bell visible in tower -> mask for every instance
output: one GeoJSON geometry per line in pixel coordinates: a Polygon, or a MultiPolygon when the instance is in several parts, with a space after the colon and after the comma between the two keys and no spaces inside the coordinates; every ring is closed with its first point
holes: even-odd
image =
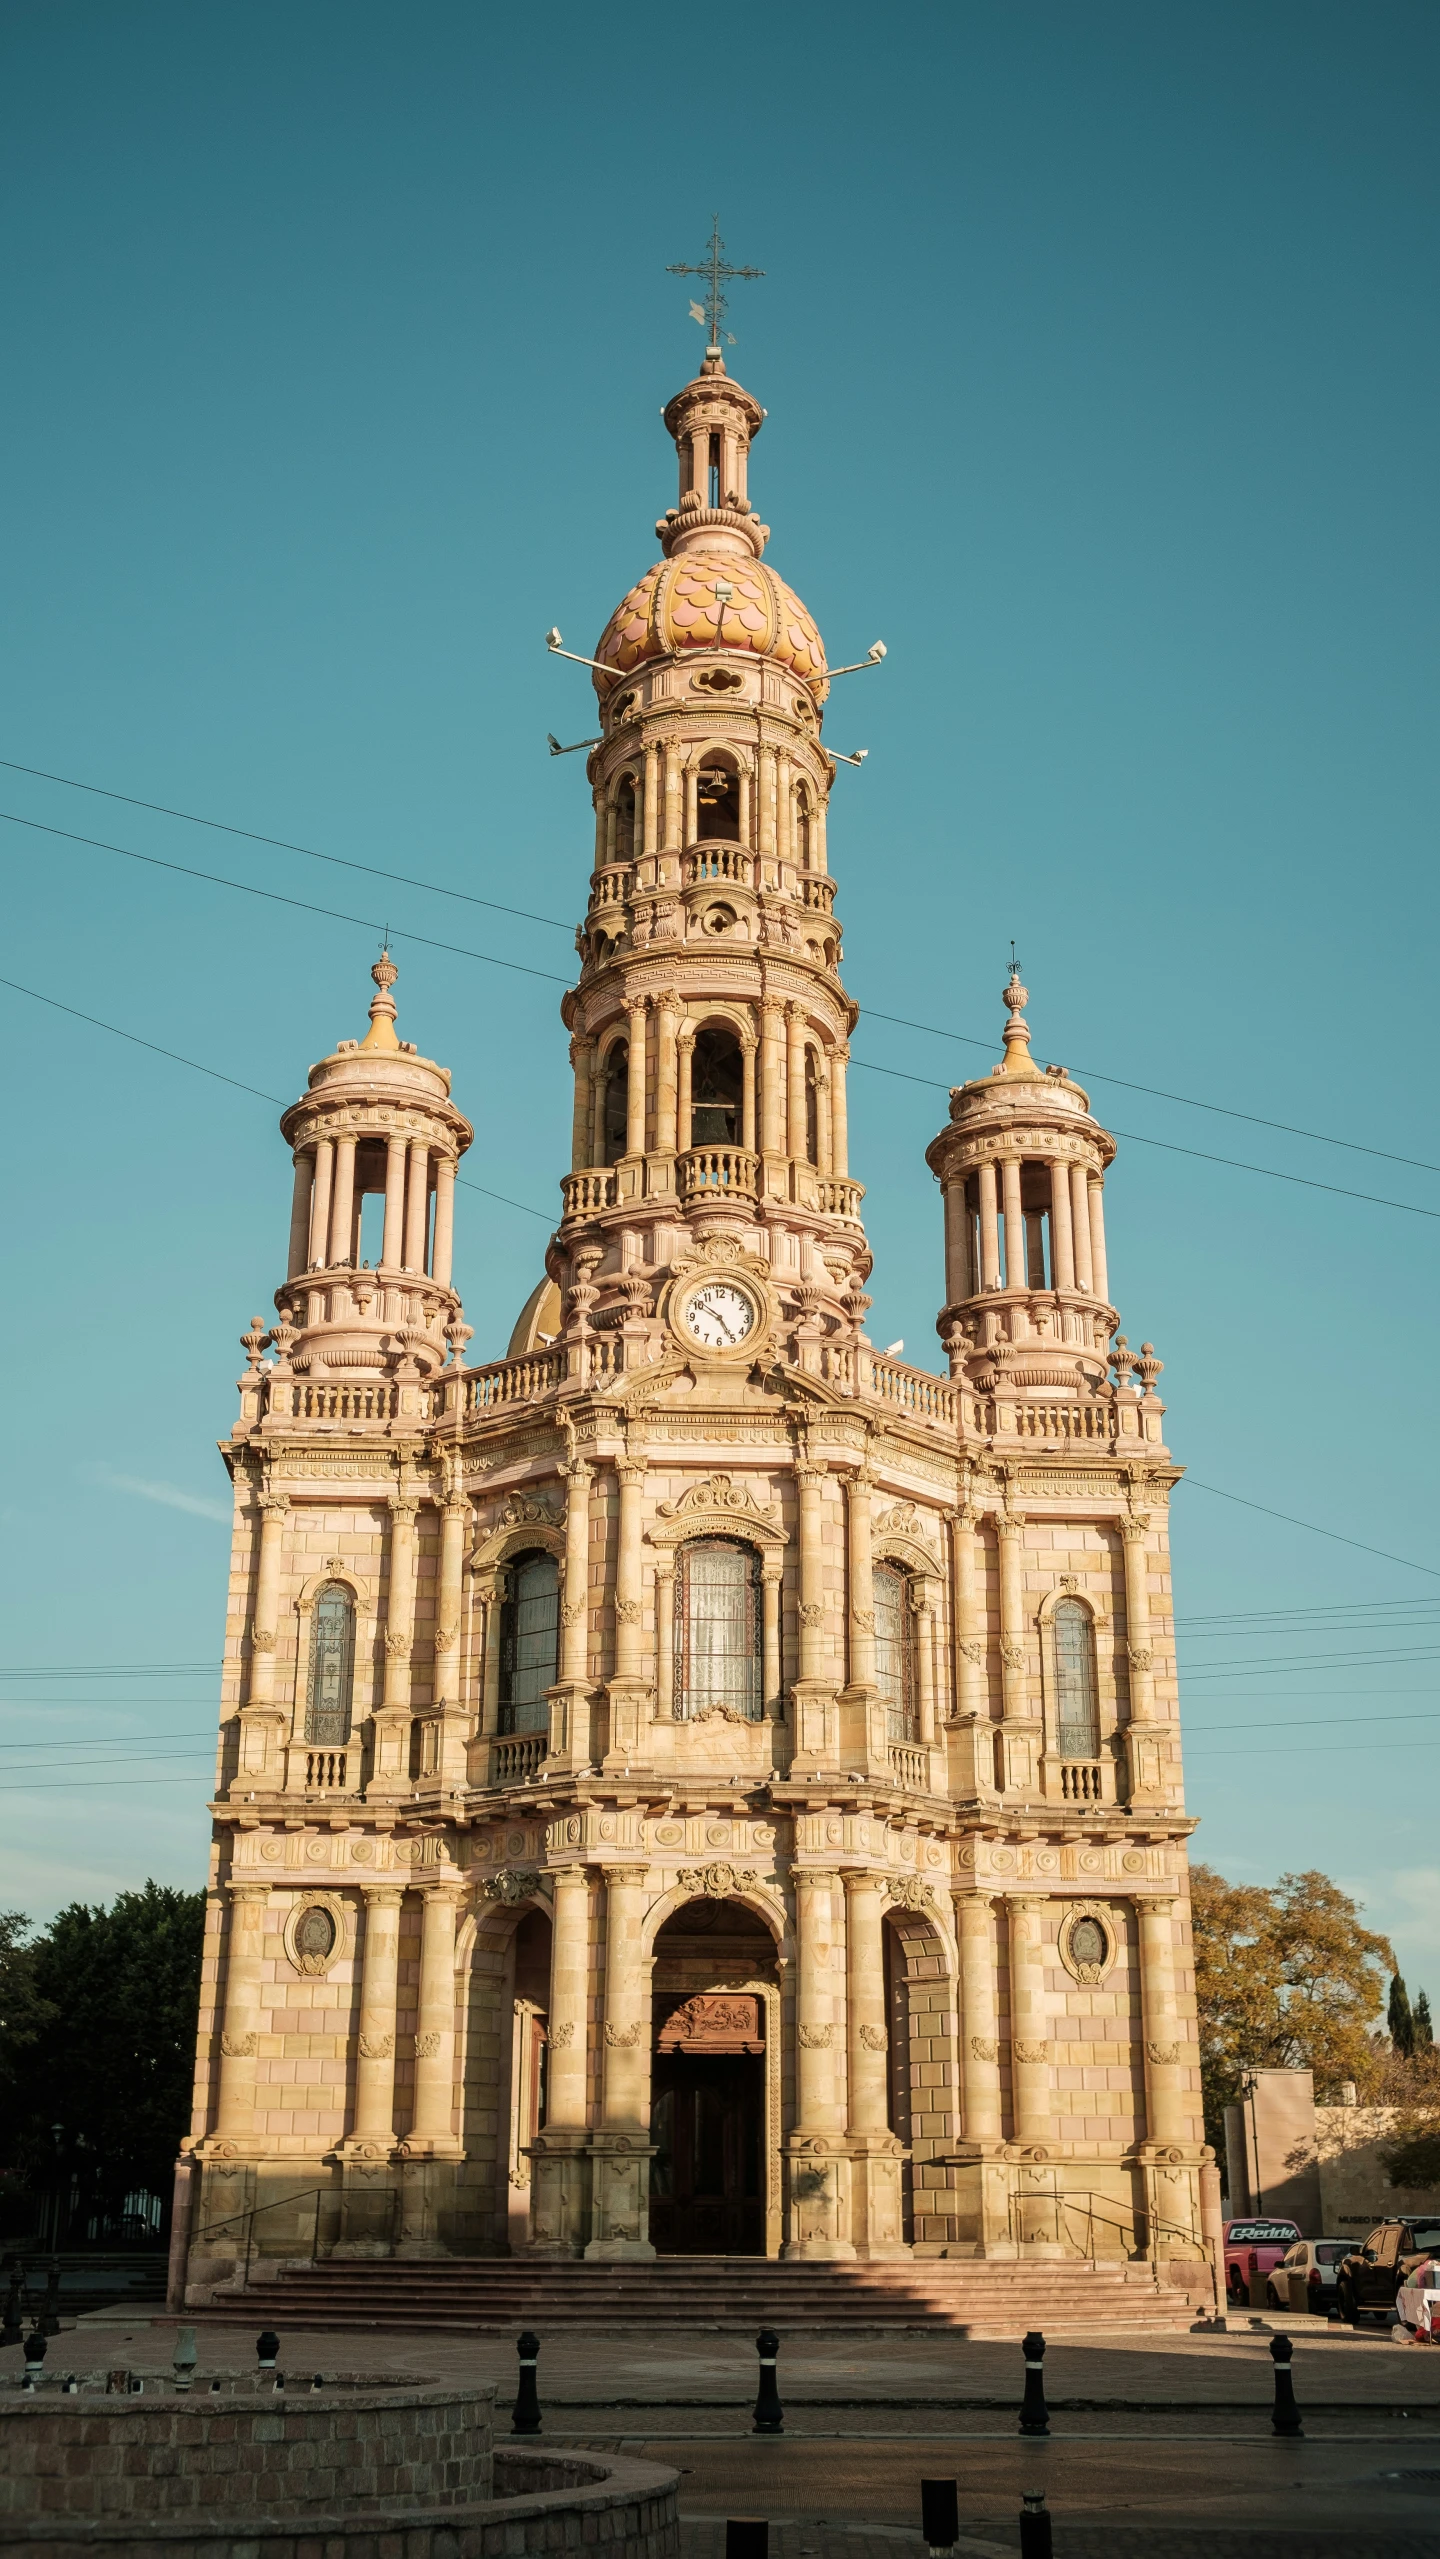
{"type": "Polygon", "coordinates": [[[700,1031],[695,1040],[692,1092],[692,1142],[697,1146],[730,1146],[740,1143],[742,1064],[740,1046],[733,1033],[719,1027],[710,1027],[700,1031]]]}

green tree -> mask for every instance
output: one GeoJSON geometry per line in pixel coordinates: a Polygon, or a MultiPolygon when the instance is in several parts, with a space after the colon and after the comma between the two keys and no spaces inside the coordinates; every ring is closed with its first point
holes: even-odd
{"type": "Polygon", "coordinates": [[[1392,2044],[1396,2052],[1408,2059],[1413,2055],[1416,2039],[1415,2026],[1405,1982],[1397,1970],[1390,1981],[1387,2009],[1387,2024],[1392,2044]]]}
{"type": "Polygon", "coordinates": [[[1416,2053],[1432,2050],[1434,2043],[1434,2036],[1428,1994],[1422,1989],[1417,1996],[1413,2012],[1414,2042],[1412,2050],[1416,2053]]]}
{"type": "Polygon", "coordinates": [[[180,2136],[188,2126],[193,2074],[205,1896],[149,1882],[139,1891],[119,1894],[109,1908],[75,1903],[62,1910],[34,1946],[34,1991],[43,2009],[26,2056],[21,2102],[11,2120],[12,2161],[37,2186],[54,2177],[57,2158],[78,2179],[89,2206],[113,2213],[133,2188],[168,2196],[180,2136]]]}
{"type": "Polygon", "coordinates": [[[1346,2078],[1369,2085],[1377,2063],[1370,2030],[1383,2008],[1383,1975],[1396,1969],[1389,1941],[1362,1926],[1359,1905],[1317,1870],[1283,1875],[1275,1886],[1234,1885],[1203,1864],[1191,1870],[1197,2001],[1207,2139],[1223,2148],[1223,2109],[1239,2097],[1246,2069],[1310,2067],[1320,2096],[1329,2097],[1346,2078]]]}

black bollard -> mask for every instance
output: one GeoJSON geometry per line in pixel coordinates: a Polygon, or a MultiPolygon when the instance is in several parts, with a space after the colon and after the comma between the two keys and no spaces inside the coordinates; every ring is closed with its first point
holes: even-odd
{"type": "Polygon", "coordinates": [[[48,2337],[58,2335],[61,2329],[59,2296],[60,2292],[60,2267],[58,2257],[52,2257],[48,2262],[45,2300],[39,2322],[43,2334],[48,2337]]]}
{"type": "Polygon", "coordinates": [[[24,2290],[22,2272],[18,2262],[13,2258],[8,2261],[9,2280],[7,2285],[2,2324],[0,2324],[0,2347],[22,2343],[23,2339],[24,2290]]]}
{"type": "Polygon", "coordinates": [[[24,2341],[24,2355],[27,2369],[34,2368],[36,2380],[39,2378],[39,2368],[43,2365],[47,2352],[48,2342],[37,2321],[30,2334],[24,2341]]]}
{"type": "Polygon", "coordinates": [[[938,2554],[952,2551],[959,2538],[958,2483],[953,2479],[921,2479],[922,2535],[934,2559],[938,2554]]]}
{"type": "Polygon", "coordinates": [[[725,2559],[768,2559],[768,2522],[763,2519],[728,2519],[726,2523],[725,2559]]]}
{"type": "Polygon", "coordinates": [[[1023,2491],[1023,2500],[1019,2526],[1020,2559],[1052,2559],[1052,2520],[1045,2504],[1044,2491],[1023,2491]]]}
{"type": "Polygon", "coordinates": [[[759,2382],[753,2417],[753,2432],[757,2434],[777,2434],[783,2430],[783,2410],[778,2391],[776,2368],[780,2339],[778,2332],[765,2327],[756,2336],[756,2348],[759,2359],[759,2382]]]}
{"type": "Polygon", "coordinates": [[[1291,2363],[1294,2345],[1287,2336],[1277,2335],[1271,2338],[1270,2352],[1274,2365],[1274,2405],[1272,2417],[1272,2429],[1276,2435],[1294,2437],[1303,2433],[1302,2420],[1295,2400],[1291,2363]]]}
{"type": "Polygon", "coordinates": [[[1027,2332],[1022,2342],[1025,2364],[1024,2394],[1018,2427],[1022,2434],[1041,2436],[1049,2433],[1048,2410],[1044,2394],[1043,2363],[1046,2342],[1041,2332],[1027,2332]]]}
{"type": "Polygon", "coordinates": [[[260,2370],[270,2370],[274,2368],[278,2354],[280,2342],[278,2334],[270,2328],[259,2333],[256,2339],[256,2351],[260,2370]]]}
{"type": "Polygon", "coordinates": [[[541,2431],[542,2419],[536,2376],[540,2339],[536,2333],[526,2330],[517,2339],[519,2366],[518,2388],[512,2418],[512,2433],[517,2434],[532,2434],[541,2431]]]}

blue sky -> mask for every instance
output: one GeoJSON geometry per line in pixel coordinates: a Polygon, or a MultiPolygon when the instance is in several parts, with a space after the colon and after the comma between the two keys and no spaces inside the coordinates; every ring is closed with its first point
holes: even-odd
{"type": "MultiPolygon", "coordinates": [[[[540,645],[552,621],[582,650],[655,553],[651,524],[673,489],[659,406],[694,367],[700,341],[666,262],[699,256],[717,204],[731,254],[768,272],[733,292],[734,368],[771,412],[752,469],[775,564],[811,604],[837,660],[886,639],[885,669],[836,689],[829,743],[871,751],[837,782],[831,829],[851,988],[863,1006],[992,1043],[1011,935],[1025,966],[1037,1052],[1081,1072],[1124,1143],[1108,1192],[1112,1279],[1130,1338],[1157,1343],[1175,1450],[1199,1481],[1432,1568],[1413,1572],[1187,1486],[1173,1518],[1199,1851],[1239,1877],[1318,1863],[1362,1895],[1416,1979],[1440,1992],[1440,1878],[1428,1805],[1440,1767],[1434,1288],[1440,1197],[1430,1046],[1435,782],[1437,17],[1430,7],[1044,5],[734,8],[713,25],[641,4],[620,23],[567,5],[523,16],[465,7],[9,4],[3,13],[0,796],[7,977],[286,1101],[317,1054],[361,1028],[377,922],[393,926],[403,1033],[448,1062],[477,1131],[472,1178],[553,1216],[568,1131],[566,1044],[555,1011],[590,862],[582,760],[550,761],[544,733],[589,734],[588,683],[540,645]],[[557,918],[533,925],[69,790],[11,765],[72,777],[557,918]],[[344,913],[346,924],[12,824],[18,816],[344,913]],[[1125,1089],[1101,1073],[1405,1157],[1401,1164],[1125,1089]]],[[[1,989],[11,1073],[4,1170],[12,1367],[5,1474],[6,1666],[0,1900],[37,1914],[144,1879],[198,1880],[226,1545],[220,1460],[246,1319],[269,1305],[287,1232],[289,1166],[268,1105],[1,989]]],[[[866,1018],[852,1081],[852,1152],[877,1257],[872,1334],[939,1366],[940,1212],[922,1150],[980,1049],[866,1018]]],[[[478,1355],[497,1354],[538,1270],[546,1220],[463,1193],[456,1256],[478,1355]]]]}

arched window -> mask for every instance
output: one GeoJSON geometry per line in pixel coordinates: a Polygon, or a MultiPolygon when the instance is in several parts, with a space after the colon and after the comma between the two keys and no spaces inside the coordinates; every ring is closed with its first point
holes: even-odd
{"type": "Polygon", "coordinates": [[[897,1566],[884,1562],[873,1569],[874,1654],[876,1683],[886,1707],[888,1737],[891,1742],[904,1742],[915,1737],[915,1692],[913,1622],[908,1602],[908,1576],[897,1566]]]}
{"type": "Polygon", "coordinates": [[[352,1596],[342,1585],[326,1584],[317,1595],[312,1620],[305,1737],[308,1743],[330,1746],[345,1745],[350,1739],[353,1691],[355,1614],[352,1596]]]}
{"type": "Polygon", "coordinates": [[[738,776],[727,768],[716,765],[705,765],[697,776],[697,838],[704,840],[740,841],[740,801],[738,776]]]}
{"type": "Polygon", "coordinates": [[[738,1145],[741,1132],[742,1058],[739,1042],[732,1030],[722,1026],[707,1026],[696,1034],[692,1065],[690,1145],[738,1145]]]}
{"type": "Polygon", "coordinates": [[[628,861],[633,858],[635,843],[636,792],[633,777],[627,773],[622,777],[617,790],[615,805],[616,819],[614,852],[616,861],[628,861]]]}
{"type": "Polygon", "coordinates": [[[547,1690],[556,1684],[558,1673],[559,1575],[557,1559],[546,1551],[532,1551],[514,1558],[507,1569],[507,1585],[500,1613],[499,1728],[503,1735],[547,1730],[549,1715],[547,1690]]]}
{"type": "Polygon", "coordinates": [[[756,1549],[732,1540],[698,1540],[678,1552],[675,1621],[675,1693],[679,1715],[691,1718],[717,1706],[756,1721],[762,1713],[762,1621],[760,1559],[756,1549]]]}
{"type": "Polygon", "coordinates": [[[811,864],[812,830],[811,806],[808,791],[803,783],[797,787],[795,798],[795,849],[798,868],[808,869],[811,864]]]}
{"type": "Polygon", "coordinates": [[[616,1164],[626,1153],[628,1129],[629,1043],[623,1038],[615,1041],[605,1058],[602,1134],[602,1162],[606,1165],[616,1164]]]}
{"type": "Polygon", "coordinates": [[[1056,1687],[1057,1744],[1062,1760],[1095,1759],[1099,1749],[1098,1708],[1093,1621],[1087,1608],[1077,1599],[1065,1598],[1058,1603],[1052,1616],[1056,1687]]]}

